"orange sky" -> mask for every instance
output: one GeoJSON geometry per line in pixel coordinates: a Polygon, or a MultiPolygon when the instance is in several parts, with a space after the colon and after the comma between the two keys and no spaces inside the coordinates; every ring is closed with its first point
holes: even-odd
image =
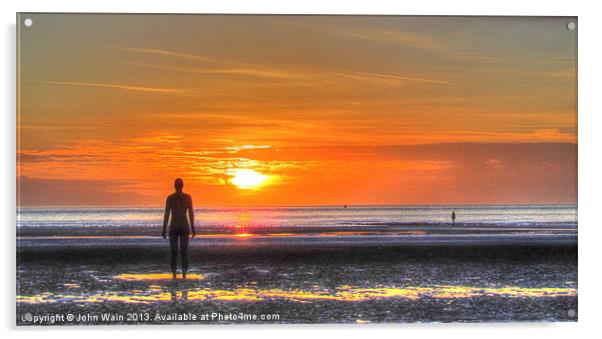
{"type": "Polygon", "coordinates": [[[22,206],[73,205],[162,205],[175,177],[182,177],[197,205],[448,204],[576,203],[576,33],[565,29],[568,18],[356,17],[337,16],[51,15],[34,14],[32,28],[19,27],[18,174],[22,206]],[[266,179],[257,187],[237,187],[241,170],[250,170],[266,179]]]}

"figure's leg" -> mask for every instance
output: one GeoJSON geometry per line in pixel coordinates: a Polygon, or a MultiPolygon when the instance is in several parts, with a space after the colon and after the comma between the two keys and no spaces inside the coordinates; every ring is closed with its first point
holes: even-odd
{"type": "Polygon", "coordinates": [[[183,276],[184,280],[186,278],[186,274],[188,270],[188,257],[187,253],[188,251],[189,235],[185,233],[180,236],[180,249],[182,260],[182,266],[183,276]]]}
{"type": "Polygon", "coordinates": [[[169,242],[170,240],[171,258],[171,267],[173,278],[174,279],[176,278],[177,268],[178,245],[178,236],[176,235],[170,235],[169,242]]]}

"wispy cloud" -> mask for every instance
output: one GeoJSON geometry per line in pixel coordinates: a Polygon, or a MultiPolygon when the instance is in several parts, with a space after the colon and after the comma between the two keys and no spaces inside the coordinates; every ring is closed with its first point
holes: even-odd
{"type": "Polygon", "coordinates": [[[405,30],[377,29],[352,29],[335,25],[309,23],[294,21],[277,20],[276,22],[283,25],[296,26],[312,29],[319,30],[326,33],[346,38],[400,45],[406,47],[429,51],[440,52],[446,49],[446,46],[441,42],[427,35],[405,30]]]}
{"type": "Polygon", "coordinates": [[[211,63],[225,65],[230,65],[231,63],[203,56],[196,55],[178,52],[168,50],[148,48],[127,47],[119,46],[110,46],[111,48],[125,51],[142,53],[147,54],[152,54],[166,56],[171,56],[189,59],[211,63]]]}
{"type": "Polygon", "coordinates": [[[446,48],[443,44],[428,36],[427,35],[404,31],[396,31],[380,29],[371,29],[373,30],[359,31],[351,31],[347,32],[343,31],[339,31],[338,34],[348,37],[369,41],[394,44],[412,48],[430,51],[441,51],[446,48]]]}
{"type": "Polygon", "coordinates": [[[249,76],[270,78],[293,79],[299,79],[306,78],[301,73],[293,72],[280,69],[261,67],[249,67],[243,68],[233,65],[230,65],[235,67],[227,68],[192,67],[186,67],[171,65],[136,62],[122,62],[124,64],[149,68],[160,70],[178,72],[201,74],[210,74],[233,75],[249,76]]]}
{"type": "Polygon", "coordinates": [[[383,85],[397,86],[404,82],[421,82],[442,85],[450,85],[454,84],[445,80],[394,74],[387,74],[330,69],[300,65],[290,65],[286,67],[277,67],[234,61],[220,61],[207,57],[165,50],[141,48],[112,47],[121,50],[132,52],[152,54],[189,59],[212,63],[213,67],[208,66],[198,67],[188,67],[153,63],[133,62],[123,62],[126,64],[143,67],[167,71],[201,74],[232,75],[277,79],[284,80],[311,87],[330,87],[339,80],[344,83],[350,79],[362,82],[377,82],[383,85]]]}
{"type": "Polygon", "coordinates": [[[297,76],[292,72],[286,72],[277,68],[256,64],[231,60],[220,60],[206,56],[179,52],[170,50],[147,48],[128,47],[116,46],[110,46],[115,49],[130,52],[188,59],[208,63],[213,64],[214,68],[205,67],[203,68],[186,68],[174,66],[158,66],[154,64],[149,64],[139,63],[139,65],[147,66],[160,67],[166,70],[181,71],[187,71],[197,73],[212,74],[233,74],[250,75],[272,77],[286,77],[297,76]],[[215,68],[215,64],[223,67],[221,68],[215,68]]]}
{"type": "Polygon", "coordinates": [[[187,96],[201,96],[205,94],[198,91],[185,89],[152,87],[128,85],[124,84],[119,84],[95,82],[84,82],[62,81],[34,80],[34,82],[53,85],[75,86],[86,87],[105,88],[140,92],[164,94],[180,95],[187,96]]]}
{"type": "Polygon", "coordinates": [[[573,64],[576,61],[569,58],[553,57],[546,55],[535,55],[511,54],[506,50],[504,56],[497,55],[477,54],[455,53],[449,53],[444,55],[447,57],[453,58],[454,60],[461,61],[472,64],[476,63],[506,65],[538,65],[565,66],[573,64]]]}
{"type": "Polygon", "coordinates": [[[447,81],[435,79],[423,78],[403,76],[375,73],[361,72],[337,72],[337,74],[348,77],[358,79],[386,80],[399,81],[422,82],[435,84],[450,85],[454,85],[454,83],[447,81]]]}

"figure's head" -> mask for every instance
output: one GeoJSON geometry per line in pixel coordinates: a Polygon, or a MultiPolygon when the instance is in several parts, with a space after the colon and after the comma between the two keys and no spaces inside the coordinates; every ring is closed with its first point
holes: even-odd
{"type": "Polygon", "coordinates": [[[182,191],[184,184],[182,179],[180,178],[176,178],[174,182],[174,187],[176,190],[177,191],[182,191]]]}

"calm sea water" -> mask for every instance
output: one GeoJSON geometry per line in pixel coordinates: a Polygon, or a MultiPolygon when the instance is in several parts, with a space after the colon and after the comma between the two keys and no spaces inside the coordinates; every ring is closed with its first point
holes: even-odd
{"type": "MultiPolygon", "coordinates": [[[[227,227],[241,226],[246,227],[327,227],[364,226],[390,224],[420,224],[433,225],[450,223],[451,211],[455,210],[458,224],[521,225],[530,226],[558,224],[577,227],[577,206],[573,205],[531,206],[386,206],[312,207],[239,208],[204,208],[194,209],[198,226],[227,227]]],[[[17,211],[17,227],[108,227],[155,227],[162,223],[163,210],[158,208],[22,208],[17,211]]]]}

